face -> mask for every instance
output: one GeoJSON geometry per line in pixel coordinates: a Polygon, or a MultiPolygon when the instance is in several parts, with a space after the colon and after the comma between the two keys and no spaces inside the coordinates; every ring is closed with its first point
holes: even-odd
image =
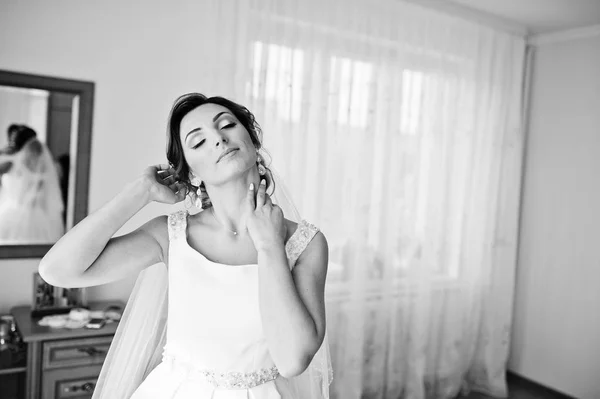
{"type": "Polygon", "coordinates": [[[199,179],[208,184],[218,184],[226,181],[248,170],[256,164],[256,149],[253,144],[249,133],[233,114],[225,107],[215,104],[205,104],[189,112],[182,120],[180,126],[180,137],[185,158],[193,174],[199,179]],[[229,149],[235,149],[230,153],[223,156],[229,149]]]}

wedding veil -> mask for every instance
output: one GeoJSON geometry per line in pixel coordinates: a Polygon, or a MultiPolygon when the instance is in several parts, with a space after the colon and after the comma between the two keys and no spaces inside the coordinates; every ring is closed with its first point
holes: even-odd
{"type": "Polygon", "coordinates": [[[19,151],[9,155],[0,155],[0,162],[8,161],[12,163],[10,170],[1,176],[0,197],[0,243],[4,244],[13,243],[55,243],[64,233],[64,223],[63,218],[64,204],[57,170],[52,155],[45,144],[35,137],[28,140],[19,151]]]}

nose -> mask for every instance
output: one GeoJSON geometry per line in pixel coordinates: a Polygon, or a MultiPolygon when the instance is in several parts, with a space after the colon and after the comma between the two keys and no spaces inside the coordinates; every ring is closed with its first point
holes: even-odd
{"type": "Polygon", "coordinates": [[[228,139],[221,133],[219,133],[215,144],[217,148],[223,144],[227,144],[228,143],[228,139]]]}

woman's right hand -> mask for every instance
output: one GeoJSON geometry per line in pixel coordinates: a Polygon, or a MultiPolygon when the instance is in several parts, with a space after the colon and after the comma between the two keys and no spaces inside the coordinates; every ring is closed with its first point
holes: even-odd
{"type": "Polygon", "coordinates": [[[176,181],[176,176],[174,168],[164,164],[158,164],[146,168],[142,176],[144,183],[147,187],[149,197],[149,201],[153,201],[170,204],[174,204],[184,200],[186,193],[186,184],[176,181]]]}

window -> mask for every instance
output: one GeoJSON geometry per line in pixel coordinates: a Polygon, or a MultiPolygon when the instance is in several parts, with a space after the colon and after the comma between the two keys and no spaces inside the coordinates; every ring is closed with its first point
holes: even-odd
{"type": "Polygon", "coordinates": [[[268,44],[260,42],[254,42],[253,49],[253,76],[251,94],[255,99],[263,98],[267,101],[272,102],[277,110],[278,116],[285,120],[295,122],[299,121],[301,113],[301,89],[303,85],[304,51],[274,44],[268,44]]]}
{"type": "Polygon", "coordinates": [[[367,127],[368,108],[370,101],[370,86],[372,81],[373,69],[372,64],[366,62],[344,58],[332,57],[330,65],[329,110],[329,119],[330,123],[344,124],[354,127],[367,127]]]}

